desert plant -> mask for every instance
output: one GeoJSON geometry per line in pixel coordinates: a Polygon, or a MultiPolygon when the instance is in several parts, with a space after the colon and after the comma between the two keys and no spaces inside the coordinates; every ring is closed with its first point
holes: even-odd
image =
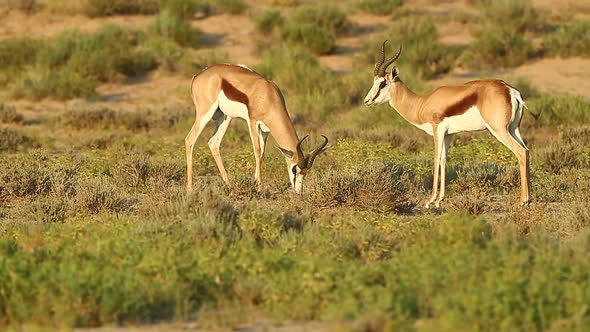
{"type": "Polygon", "coordinates": [[[7,104],[0,103],[0,123],[19,123],[23,121],[23,115],[18,112],[17,112],[15,107],[7,104]]]}
{"type": "Polygon", "coordinates": [[[573,124],[586,122],[590,117],[590,101],[587,97],[581,96],[559,95],[543,95],[538,98],[533,98],[527,101],[527,104],[532,114],[535,114],[536,121],[540,123],[558,123],[573,124]]]}
{"type": "MultiPolygon", "coordinates": [[[[416,73],[419,78],[426,79],[431,79],[449,71],[459,50],[453,47],[441,45],[437,43],[438,37],[438,32],[432,21],[426,18],[414,17],[407,17],[394,22],[385,34],[373,40],[364,47],[365,51],[362,54],[362,59],[364,63],[373,65],[377,60],[381,46],[384,40],[389,40],[388,47],[396,49],[403,45],[402,54],[396,64],[402,67],[409,69],[411,73],[416,73]]],[[[406,74],[405,77],[411,77],[406,74]]]]}
{"type": "Polygon", "coordinates": [[[20,37],[18,38],[11,38],[0,41],[0,70],[18,70],[27,65],[34,63],[38,52],[43,46],[43,42],[29,37],[20,37]]]}
{"type": "Polygon", "coordinates": [[[87,15],[91,17],[118,15],[145,14],[152,14],[157,12],[162,2],[161,0],[87,0],[83,8],[83,12],[87,15]]]}
{"type": "Polygon", "coordinates": [[[564,57],[579,56],[586,57],[590,56],[590,21],[575,21],[570,23],[558,26],[556,31],[545,36],[541,46],[545,54],[552,55],[558,55],[564,57]]]}
{"type": "Polygon", "coordinates": [[[329,53],[333,48],[335,44],[335,36],[345,31],[349,28],[350,24],[345,14],[336,8],[325,4],[319,5],[309,5],[298,8],[288,17],[283,26],[281,34],[284,39],[293,43],[301,45],[319,54],[329,53]]]}
{"type": "Polygon", "coordinates": [[[281,15],[280,11],[276,10],[267,10],[263,12],[252,17],[256,26],[258,32],[265,33],[270,33],[274,31],[283,25],[284,21],[283,17],[281,15]]]}
{"type": "Polygon", "coordinates": [[[356,5],[360,10],[374,14],[379,15],[390,15],[393,11],[401,6],[404,2],[404,0],[358,0],[356,5]]]}
{"type": "Polygon", "coordinates": [[[92,177],[79,179],[74,200],[74,208],[83,211],[87,211],[88,213],[95,214],[102,212],[118,213],[132,210],[137,203],[137,199],[131,197],[116,187],[108,177],[92,177]]]}
{"type": "Polygon", "coordinates": [[[339,171],[330,172],[319,177],[312,177],[307,186],[307,190],[311,203],[320,207],[350,206],[362,209],[371,209],[382,211],[409,212],[417,205],[417,201],[411,195],[409,191],[410,187],[404,170],[401,166],[375,163],[351,172],[344,173],[339,171]]]}
{"type": "Polygon", "coordinates": [[[200,40],[200,31],[192,27],[189,21],[166,10],[164,10],[158,14],[152,22],[148,29],[150,33],[167,38],[176,42],[181,46],[192,47],[198,47],[200,40]]]}
{"type": "Polygon", "coordinates": [[[22,145],[30,140],[28,136],[20,129],[12,126],[0,125],[0,151],[4,150],[15,151],[22,145]]]}
{"type": "Polygon", "coordinates": [[[540,30],[545,24],[544,13],[534,8],[533,4],[528,0],[474,0],[473,2],[479,7],[484,25],[508,28],[520,34],[529,31],[540,30]]]}
{"type": "Polygon", "coordinates": [[[554,174],[558,174],[562,169],[574,167],[580,165],[579,152],[576,146],[565,144],[556,143],[551,145],[550,149],[543,154],[543,161],[544,169],[549,172],[554,174]]]}
{"type": "Polygon", "coordinates": [[[460,62],[469,68],[482,69],[512,67],[520,65],[527,61],[533,54],[533,47],[531,41],[524,36],[523,34],[505,26],[491,26],[483,31],[476,41],[472,43],[468,49],[461,55],[460,62]]]}
{"type": "Polygon", "coordinates": [[[216,1],[210,2],[213,11],[216,12],[227,13],[236,15],[237,14],[241,14],[247,10],[248,6],[243,0],[229,0],[225,1],[216,1]]]}

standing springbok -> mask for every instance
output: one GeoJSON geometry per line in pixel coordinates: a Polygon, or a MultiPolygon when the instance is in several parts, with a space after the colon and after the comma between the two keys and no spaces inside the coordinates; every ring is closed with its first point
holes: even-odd
{"type": "Polygon", "coordinates": [[[261,163],[269,133],[271,133],[277,144],[279,149],[286,158],[291,185],[296,193],[301,193],[304,178],[317,156],[325,151],[328,140],[324,135],[324,143],[308,154],[303,152],[301,145],[308,136],[299,140],[286,108],[283,96],[276,84],[243,65],[218,64],[210,67],[193,76],[191,84],[191,93],[196,110],[196,119],[190,131],[185,139],[187,163],[187,191],[192,191],[192,155],[195,142],[208,122],[213,119],[216,126],[214,132],[208,144],[214,159],[225,183],[230,183],[219,152],[220,143],[232,119],[237,117],[246,120],[254,150],[256,164],[255,177],[257,184],[257,190],[261,190],[261,163]]]}
{"type": "Polygon", "coordinates": [[[410,90],[399,77],[397,68],[393,67],[390,73],[386,73],[386,68],[396,61],[401,53],[401,46],[396,55],[385,62],[385,47],[387,40],[382,44],[380,61],[375,65],[373,85],[364,100],[365,105],[372,106],[388,102],[404,119],[434,137],[434,173],[432,195],[424,207],[428,208],[433,203],[438,208],[445,193],[445,165],[452,134],[469,131],[477,131],[487,129],[503,144],[515,154],[519,161],[521,186],[520,202],[523,206],[530,201],[529,186],[529,152],[519,132],[519,126],[525,105],[520,93],[512,87],[500,80],[481,80],[471,81],[459,86],[443,86],[426,95],[418,95],[410,90]],[[438,191],[440,173],[440,194],[438,191]]]}

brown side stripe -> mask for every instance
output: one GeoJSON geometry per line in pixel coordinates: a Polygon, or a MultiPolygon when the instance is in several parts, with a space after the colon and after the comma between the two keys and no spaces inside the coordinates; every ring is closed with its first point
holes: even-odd
{"type": "Polygon", "coordinates": [[[221,84],[221,88],[226,96],[231,100],[237,102],[244,104],[248,107],[249,101],[249,100],[246,94],[239,90],[225,79],[222,79],[221,84]]]}
{"type": "Polygon", "coordinates": [[[464,114],[467,110],[476,104],[477,100],[477,93],[472,93],[449,107],[443,111],[444,117],[450,117],[464,114]]]}

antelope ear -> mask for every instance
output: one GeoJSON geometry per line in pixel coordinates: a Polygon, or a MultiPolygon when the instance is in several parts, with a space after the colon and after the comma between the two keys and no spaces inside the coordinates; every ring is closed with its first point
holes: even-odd
{"type": "Polygon", "coordinates": [[[295,154],[291,151],[285,149],[279,146],[275,145],[276,148],[287,158],[292,159],[294,155],[295,154]]]}
{"type": "Polygon", "coordinates": [[[391,77],[394,78],[397,76],[398,76],[399,72],[398,68],[394,66],[395,67],[392,67],[391,73],[391,77]]]}

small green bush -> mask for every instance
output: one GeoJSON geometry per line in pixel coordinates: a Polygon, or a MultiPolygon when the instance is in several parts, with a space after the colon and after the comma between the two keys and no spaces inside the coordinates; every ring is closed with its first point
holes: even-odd
{"type": "Polygon", "coordinates": [[[212,7],[214,12],[227,13],[236,15],[243,13],[247,10],[248,6],[243,0],[225,0],[223,1],[214,1],[210,3],[212,7]]]}
{"type": "Polygon", "coordinates": [[[64,100],[81,97],[86,98],[92,97],[96,95],[95,89],[98,84],[97,80],[92,77],[85,77],[68,67],[62,67],[55,70],[50,70],[46,68],[41,68],[33,69],[18,79],[15,83],[12,93],[13,97],[18,98],[25,98],[33,100],[39,100],[48,97],[54,97],[60,100],[64,100]]]}
{"type": "Polygon", "coordinates": [[[267,10],[263,12],[254,16],[253,19],[256,26],[257,31],[263,33],[271,33],[282,26],[284,22],[284,20],[279,10],[267,10]]]}
{"type": "Polygon", "coordinates": [[[531,41],[526,38],[523,34],[509,27],[497,26],[499,27],[491,27],[483,32],[479,38],[474,42],[470,46],[461,57],[461,63],[469,68],[478,69],[486,69],[512,67],[520,65],[527,61],[533,54],[533,47],[531,41]]]}
{"type": "Polygon", "coordinates": [[[506,28],[520,34],[529,31],[539,30],[543,28],[545,24],[545,18],[543,13],[535,9],[530,0],[474,0],[475,4],[480,8],[483,19],[483,25],[488,28],[492,26],[506,28]]]}
{"type": "Polygon", "coordinates": [[[358,0],[356,5],[360,10],[374,14],[379,15],[390,15],[396,9],[403,5],[404,0],[358,0]]]}
{"type": "Polygon", "coordinates": [[[312,204],[322,208],[342,206],[350,206],[361,209],[371,209],[382,211],[410,212],[418,203],[410,193],[408,180],[405,175],[405,170],[398,166],[379,163],[374,163],[349,172],[335,171],[312,178],[306,182],[306,194],[312,204]]]}
{"type": "Polygon", "coordinates": [[[558,55],[564,57],[579,56],[586,57],[590,57],[590,21],[577,21],[559,26],[556,31],[545,36],[542,43],[542,48],[545,54],[550,55],[558,55]]]}
{"type": "Polygon", "coordinates": [[[76,188],[76,195],[74,198],[74,208],[94,214],[102,212],[119,213],[132,210],[138,201],[130,197],[113,184],[108,177],[93,177],[80,180],[76,188]]]}
{"type": "Polygon", "coordinates": [[[401,76],[409,79],[413,73],[422,79],[429,79],[434,78],[449,71],[451,68],[458,52],[455,47],[439,45],[437,42],[439,35],[437,30],[432,21],[426,18],[416,17],[408,17],[395,21],[387,31],[386,33],[370,42],[365,48],[362,58],[364,62],[371,65],[377,62],[380,52],[381,46],[384,40],[389,40],[387,47],[387,56],[393,56],[399,47],[403,46],[402,54],[395,65],[404,66],[410,70],[410,74],[406,73],[402,70],[401,76]]]}
{"type": "Polygon", "coordinates": [[[344,32],[350,27],[350,23],[343,12],[336,8],[325,4],[319,5],[308,5],[297,8],[286,20],[281,32],[282,38],[290,42],[301,45],[319,54],[329,53],[334,48],[336,35],[344,32]]]}
{"type": "Polygon", "coordinates": [[[21,37],[17,38],[13,38],[0,41],[0,70],[10,70],[8,69],[17,70],[23,68],[24,66],[32,64],[36,60],[37,54],[43,46],[42,42],[38,40],[26,37],[21,37]]]}
{"type": "Polygon", "coordinates": [[[195,0],[166,0],[162,6],[160,10],[166,11],[175,16],[180,17],[184,19],[189,19],[193,17],[198,11],[205,9],[201,3],[195,0]]]}
{"type": "Polygon", "coordinates": [[[191,47],[198,47],[200,40],[200,31],[192,27],[189,21],[166,10],[164,10],[157,15],[148,28],[148,32],[160,36],[170,39],[182,46],[191,47]]]}
{"type": "Polygon", "coordinates": [[[575,124],[587,122],[590,118],[590,101],[588,98],[581,96],[559,95],[542,95],[541,97],[528,100],[527,105],[530,112],[536,114],[536,121],[540,123],[560,123],[575,124]]]}
{"type": "Polygon", "coordinates": [[[543,168],[548,172],[555,174],[559,174],[561,170],[568,168],[573,168],[577,167],[581,165],[580,152],[577,147],[573,145],[556,143],[551,145],[550,149],[544,153],[542,158],[543,164],[543,168]]]}
{"type": "Polygon", "coordinates": [[[83,9],[84,13],[90,17],[108,16],[115,15],[151,14],[157,13],[163,0],[87,0],[83,9]]]}

